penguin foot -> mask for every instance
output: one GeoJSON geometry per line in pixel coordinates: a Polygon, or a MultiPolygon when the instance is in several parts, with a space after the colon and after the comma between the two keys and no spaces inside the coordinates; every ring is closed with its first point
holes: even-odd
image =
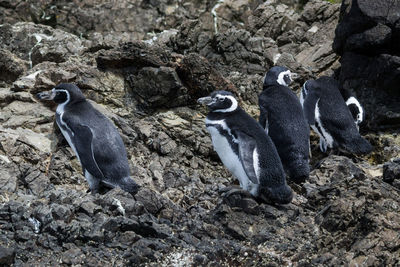
{"type": "Polygon", "coordinates": [[[253,196],[246,190],[239,188],[233,188],[228,191],[222,194],[222,195],[224,198],[228,198],[234,195],[237,195],[241,197],[242,198],[252,198],[253,196]]]}
{"type": "Polygon", "coordinates": [[[320,138],[320,140],[319,144],[321,152],[326,153],[327,151],[327,144],[325,140],[326,139],[320,138]]]}
{"type": "Polygon", "coordinates": [[[257,215],[260,211],[259,204],[252,194],[247,191],[240,188],[234,188],[222,194],[223,200],[224,203],[233,208],[238,208],[244,212],[248,214],[252,214],[257,215]]]}

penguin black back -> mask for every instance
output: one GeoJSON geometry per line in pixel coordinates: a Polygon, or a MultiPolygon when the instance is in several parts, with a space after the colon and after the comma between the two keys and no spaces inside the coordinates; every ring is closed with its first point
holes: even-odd
{"type": "Polygon", "coordinates": [[[308,178],[309,172],[309,127],[303,113],[301,105],[297,97],[286,84],[290,84],[291,80],[291,73],[287,68],[281,67],[275,67],[266,73],[262,92],[259,97],[260,117],[259,121],[261,125],[268,133],[276,147],[283,165],[289,176],[294,182],[301,182],[308,178]],[[282,80],[278,77],[284,77],[282,80]]]}
{"type": "Polygon", "coordinates": [[[339,83],[331,77],[323,76],[314,81],[307,81],[306,86],[308,92],[304,104],[305,112],[311,125],[315,122],[316,127],[319,128],[319,132],[326,135],[332,139],[332,143],[331,147],[337,146],[353,153],[360,154],[368,153],[372,150],[372,146],[365,139],[360,136],[352,115],[339,90],[339,83]]]}

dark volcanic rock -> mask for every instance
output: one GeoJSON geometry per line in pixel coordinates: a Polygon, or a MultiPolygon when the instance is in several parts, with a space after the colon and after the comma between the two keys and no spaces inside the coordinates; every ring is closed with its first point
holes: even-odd
{"type": "Polygon", "coordinates": [[[15,254],[15,250],[11,248],[8,248],[0,246],[0,265],[5,266],[10,265],[14,262],[15,254]]]}
{"type": "Polygon", "coordinates": [[[151,46],[142,42],[125,43],[118,49],[103,51],[100,52],[96,60],[99,68],[109,71],[116,71],[122,73],[128,82],[133,97],[145,108],[174,107],[195,104],[197,99],[202,96],[206,95],[215,90],[229,90],[235,92],[235,87],[216,70],[214,69],[206,59],[196,54],[180,55],[167,50],[166,47],[151,46]]]}
{"type": "Polygon", "coordinates": [[[383,179],[385,182],[392,183],[396,180],[400,180],[400,159],[397,159],[392,162],[388,162],[384,164],[383,169],[383,179]]]}
{"type": "Polygon", "coordinates": [[[31,67],[43,61],[62,62],[66,61],[69,56],[81,54],[83,51],[83,46],[80,39],[75,35],[66,33],[60,30],[54,29],[48,26],[19,22],[14,25],[4,24],[0,26],[0,40],[1,48],[9,50],[21,59],[28,61],[31,67]]]}
{"type": "Polygon", "coordinates": [[[0,66],[0,81],[4,81],[9,83],[14,81],[26,71],[28,66],[28,62],[25,61],[20,59],[9,51],[4,49],[0,49],[0,59],[1,57],[0,66]]]}
{"type": "Polygon", "coordinates": [[[355,91],[365,106],[369,128],[377,129],[394,128],[400,126],[400,111],[398,103],[400,99],[400,92],[397,87],[400,82],[400,64],[398,46],[400,39],[400,29],[398,23],[400,16],[397,12],[400,8],[399,2],[388,0],[381,1],[359,0],[347,0],[342,2],[340,22],[337,27],[333,47],[342,57],[341,61],[342,67],[338,74],[341,85],[346,89],[355,91]]]}

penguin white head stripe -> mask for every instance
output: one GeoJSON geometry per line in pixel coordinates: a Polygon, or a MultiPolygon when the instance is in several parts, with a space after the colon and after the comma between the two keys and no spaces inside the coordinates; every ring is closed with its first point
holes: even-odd
{"type": "Polygon", "coordinates": [[[277,81],[280,85],[287,86],[291,83],[291,72],[292,71],[289,70],[279,73],[277,81]]]}
{"type": "Polygon", "coordinates": [[[292,81],[292,75],[294,79],[297,75],[296,73],[292,73],[290,70],[285,67],[279,66],[274,66],[267,72],[264,78],[264,88],[265,88],[269,86],[276,85],[278,84],[284,86],[289,86],[289,85],[292,81]]]}
{"type": "Polygon", "coordinates": [[[199,98],[197,102],[201,104],[204,104],[208,106],[212,112],[223,112],[223,113],[235,111],[238,107],[238,103],[234,96],[230,92],[224,91],[215,91],[209,96],[201,98],[199,98]]]}
{"type": "Polygon", "coordinates": [[[355,118],[354,118],[357,125],[361,124],[364,118],[364,114],[363,109],[359,102],[355,97],[352,96],[347,99],[346,104],[349,108],[352,114],[355,118]]]}

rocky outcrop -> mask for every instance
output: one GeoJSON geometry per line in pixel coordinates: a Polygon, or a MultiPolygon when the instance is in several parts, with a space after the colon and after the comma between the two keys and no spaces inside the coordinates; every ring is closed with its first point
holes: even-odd
{"type": "MultiPolygon", "coordinates": [[[[363,157],[326,155],[319,153],[317,136],[311,135],[312,158],[310,179],[302,185],[290,184],[295,194],[293,203],[283,206],[272,206],[241,195],[225,195],[227,186],[237,183],[220,163],[204,124],[206,109],[196,105],[195,99],[215,90],[230,90],[239,97],[241,106],[256,118],[258,111],[257,100],[265,70],[274,64],[284,64],[301,75],[294,85],[296,89],[307,77],[333,73],[339,66],[338,57],[331,48],[340,6],[317,0],[308,1],[301,11],[290,5],[301,1],[191,1],[178,6],[167,1],[123,1],[113,4],[108,1],[87,1],[80,3],[53,1],[0,1],[0,9],[7,15],[0,18],[0,207],[0,264],[19,266],[45,262],[49,265],[137,265],[141,266],[202,265],[256,266],[275,265],[398,265],[400,214],[398,169],[399,137],[394,131],[383,134],[370,132],[366,137],[375,147],[373,154],[363,157]],[[60,82],[75,82],[94,105],[113,121],[120,132],[127,149],[132,176],[142,187],[134,197],[118,189],[94,195],[90,194],[78,160],[54,123],[54,104],[38,103],[34,96],[38,92],[50,89],[60,82]]],[[[371,40],[367,36],[360,38],[372,45],[387,39],[371,40]]],[[[358,48],[353,41],[349,47],[358,48]]]]}
{"type": "MultiPolygon", "coordinates": [[[[338,62],[338,57],[332,50],[332,40],[334,36],[334,32],[339,13],[339,6],[322,1],[309,1],[304,7],[303,11],[299,14],[291,7],[276,0],[270,0],[256,6],[242,27],[233,24],[226,30],[214,34],[206,30],[207,26],[200,20],[187,21],[181,25],[177,34],[172,37],[169,45],[178,53],[185,51],[195,52],[205,57],[221,71],[224,76],[229,77],[239,90],[243,99],[248,100],[253,104],[257,104],[257,97],[262,87],[262,78],[270,67],[274,65],[284,65],[299,74],[299,79],[292,85],[297,91],[304,81],[311,77],[322,74],[332,74],[334,69],[339,67],[338,62]]],[[[219,5],[224,6],[225,2],[219,5]]]]}
{"type": "Polygon", "coordinates": [[[400,5],[398,1],[385,0],[380,2],[361,0],[344,0],[341,9],[340,22],[337,27],[334,43],[334,50],[341,55],[341,69],[338,75],[341,85],[345,88],[354,91],[362,100],[368,115],[367,119],[369,128],[375,129],[398,128],[400,124],[400,113],[399,106],[400,94],[398,88],[400,81],[400,59],[398,49],[398,44],[400,40],[400,16],[398,12],[400,5]]]}

